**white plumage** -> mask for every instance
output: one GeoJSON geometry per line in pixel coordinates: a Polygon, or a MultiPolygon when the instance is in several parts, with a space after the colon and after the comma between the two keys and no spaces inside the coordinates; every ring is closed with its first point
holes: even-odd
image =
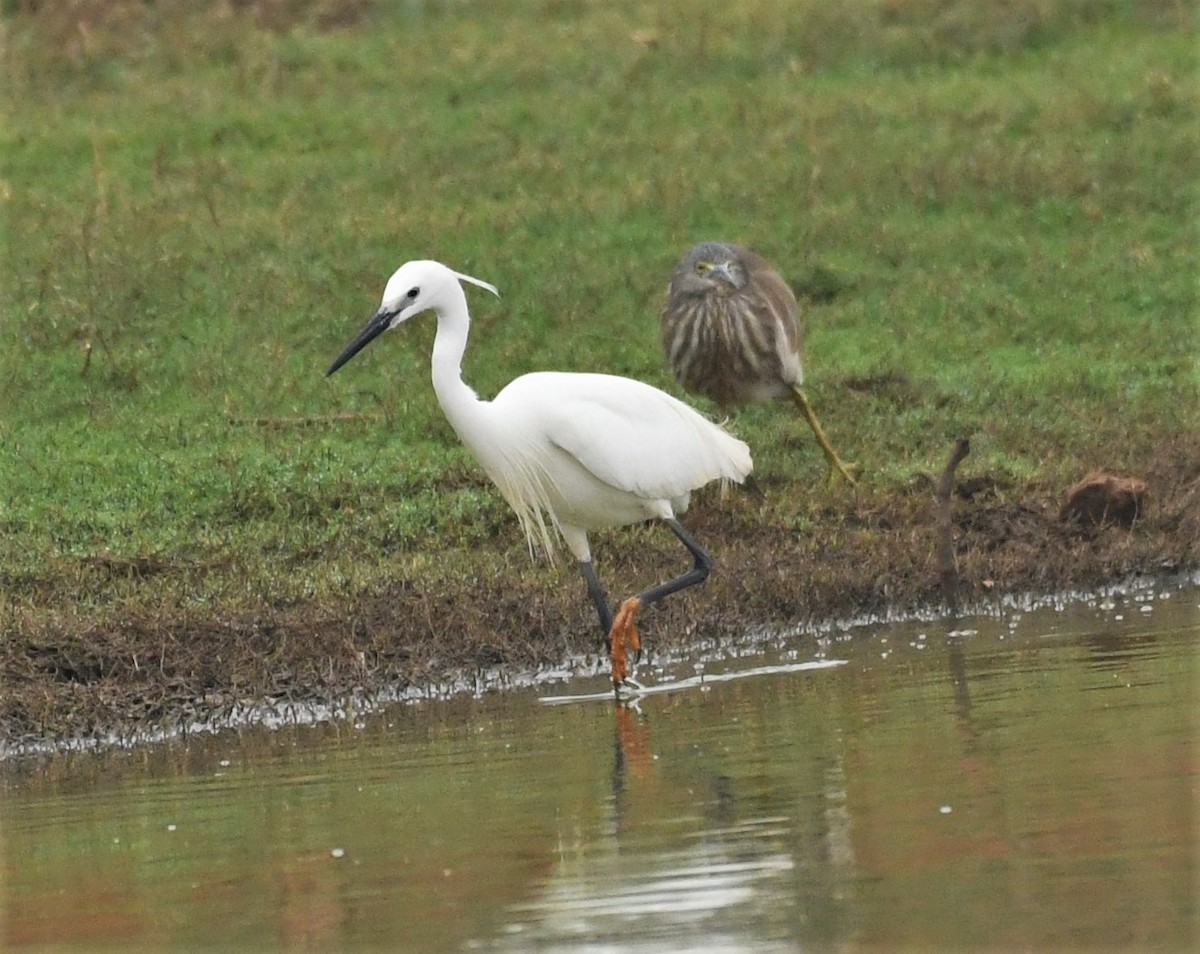
{"type": "MultiPolygon", "coordinates": [[[[608,375],[541,372],[521,376],[502,390],[492,402],[480,402],[479,415],[488,429],[456,429],[520,517],[530,506],[550,513],[576,560],[590,559],[585,531],[674,516],[686,511],[691,491],[717,479],[741,480],[752,469],[748,447],[677,399],[640,381],[608,375]]],[[[531,546],[552,552],[551,542],[525,518],[521,519],[531,546]]]]}
{"type": "Polygon", "coordinates": [[[434,389],[446,417],[516,513],[530,547],[552,555],[554,546],[546,514],[579,564],[613,654],[614,684],[625,680],[624,648],[639,648],[635,619],[641,607],[706,578],[713,561],[675,519],[687,508],[691,491],[718,479],[741,482],[753,467],[748,446],[679,400],[647,384],[628,378],[602,374],[538,372],[517,377],[491,401],[481,400],[462,379],[461,364],[471,323],[461,280],[495,291],[495,287],[431,261],[410,261],[390,278],[375,316],[334,362],[326,374],[332,374],[379,334],[424,311],[433,310],[438,318],[431,365],[434,389]],[[694,569],[624,602],[615,621],[593,571],[587,531],[655,519],[665,520],[695,558],[694,569]]]}

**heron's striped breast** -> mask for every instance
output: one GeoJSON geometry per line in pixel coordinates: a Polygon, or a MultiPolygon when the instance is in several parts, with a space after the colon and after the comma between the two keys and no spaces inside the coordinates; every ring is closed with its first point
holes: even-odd
{"type": "Polygon", "coordinates": [[[702,297],[682,297],[668,305],[662,317],[662,335],[668,365],[680,383],[691,392],[703,395],[725,406],[762,400],[765,394],[782,393],[786,390],[778,348],[784,339],[774,314],[752,295],[730,296],[709,295],[702,297]]]}

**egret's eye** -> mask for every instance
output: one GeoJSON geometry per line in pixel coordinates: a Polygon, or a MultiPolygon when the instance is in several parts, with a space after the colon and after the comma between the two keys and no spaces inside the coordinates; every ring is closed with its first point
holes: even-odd
{"type": "Polygon", "coordinates": [[[419,292],[419,287],[412,287],[408,292],[406,296],[407,300],[414,300],[418,296],[419,292]]]}

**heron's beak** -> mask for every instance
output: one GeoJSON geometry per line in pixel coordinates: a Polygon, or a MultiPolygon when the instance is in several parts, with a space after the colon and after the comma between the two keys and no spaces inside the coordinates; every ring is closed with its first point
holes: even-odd
{"type": "Polygon", "coordinates": [[[713,272],[718,275],[734,288],[739,290],[742,286],[742,283],[732,267],[730,262],[718,262],[713,264],[713,272]]]}
{"type": "Polygon", "coordinates": [[[330,376],[346,363],[373,340],[389,328],[392,320],[396,316],[396,311],[380,308],[367,324],[334,361],[326,372],[326,377],[330,376]]]}

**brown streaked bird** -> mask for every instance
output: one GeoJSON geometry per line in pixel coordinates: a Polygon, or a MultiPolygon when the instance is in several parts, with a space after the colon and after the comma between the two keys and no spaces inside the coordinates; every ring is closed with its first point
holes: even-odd
{"type": "Polygon", "coordinates": [[[758,403],[789,395],[799,407],[823,451],[828,464],[827,481],[833,481],[835,471],[854,487],[856,464],[843,464],[828,440],[803,389],[803,332],[797,300],[786,282],[766,260],[742,246],[721,242],[704,242],[693,246],[681,259],[672,276],[661,320],[662,339],[668,365],[685,390],[711,398],[724,410],[740,405],[758,403]]]}

